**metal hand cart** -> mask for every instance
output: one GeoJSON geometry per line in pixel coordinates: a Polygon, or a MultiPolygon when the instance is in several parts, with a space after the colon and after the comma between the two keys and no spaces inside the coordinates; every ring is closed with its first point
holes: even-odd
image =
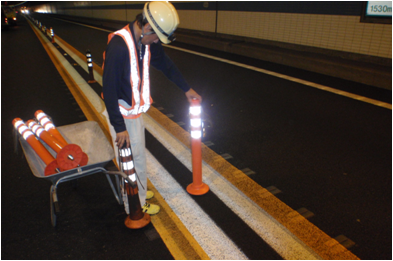
{"type": "MultiPolygon", "coordinates": [[[[44,176],[44,170],[46,166],[43,162],[27,142],[21,136],[19,140],[31,170],[36,177],[48,180],[53,183],[50,189],[50,202],[51,222],[54,227],[56,226],[56,215],[59,211],[57,192],[57,188],[58,184],[76,179],[97,173],[102,173],[106,174],[107,179],[116,199],[119,204],[123,204],[121,182],[120,178],[128,179],[127,175],[119,171],[107,171],[104,167],[107,163],[114,159],[115,155],[112,147],[97,122],[91,121],[87,121],[79,123],[58,127],[56,127],[69,144],[75,144],[80,146],[83,152],[88,155],[89,160],[87,165],[48,176],[44,176]],[[110,175],[115,175],[115,185],[110,176],[110,175]]],[[[43,141],[42,143],[56,159],[56,153],[48,146],[43,141]]]]}

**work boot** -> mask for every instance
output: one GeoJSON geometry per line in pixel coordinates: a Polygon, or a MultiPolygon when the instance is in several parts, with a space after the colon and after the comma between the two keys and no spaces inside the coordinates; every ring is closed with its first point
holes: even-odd
{"type": "Polygon", "coordinates": [[[160,210],[160,207],[157,205],[153,204],[145,203],[143,207],[142,206],[142,210],[144,213],[148,213],[149,215],[153,215],[157,214],[160,210]]]}
{"type": "Polygon", "coordinates": [[[146,196],[146,200],[148,200],[154,197],[154,192],[148,190],[146,196]]]}

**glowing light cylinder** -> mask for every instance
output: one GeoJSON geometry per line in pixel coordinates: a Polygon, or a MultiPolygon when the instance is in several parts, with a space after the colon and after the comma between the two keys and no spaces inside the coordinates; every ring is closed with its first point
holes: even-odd
{"type": "Polygon", "coordinates": [[[187,186],[187,193],[194,195],[202,195],[206,194],[209,190],[209,186],[202,182],[202,150],[201,146],[202,128],[202,124],[201,115],[202,109],[199,100],[193,99],[191,103],[190,110],[190,116],[191,138],[192,160],[193,183],[187,186]]]}
{"type": "Polygon", "coordinates": [[[151,219],[149,214],[143,212],[142,209],[139,197],[136,177],[136,173],[132,154],[131,147],[124,147],[119,150],[120,164],[120,170],[124,172],[132,182],[132,185],[126,180],[125,184],[124,184],[127,195],[127,198],[129,213],[125,221],[126,226],[131,229],[138,229],[144,227],[150,223],[151,219]]]}
{"type": "Polygon", "coordinates": [[[45,163],[46,167],[44,171],[44,175],[46,176],[58,173],[59,172],[58,167],[57,161],[35,136],[34,134],[28,126],[24,123],[22,119],[18,118],[15,118],[12,123],[12,124],[15,128],[27,142],[40,158],[45,163]]]}

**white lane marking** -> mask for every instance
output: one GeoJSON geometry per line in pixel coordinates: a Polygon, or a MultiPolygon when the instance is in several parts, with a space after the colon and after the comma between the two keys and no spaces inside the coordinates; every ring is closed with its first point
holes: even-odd
{"type": "MultiPolygon", "coordinates": [[[[320,256],[315,253],[311,248],[306,245],[261,208],[207,164],[203,162],[202,172],[203,174],[203,180],[218,197],[268,244],[280,255],[285,259],[291,260],[296,259],[311,260],[320,259],[320,256]]],[[[146,129],[161,143],[185,166],[192,172],[191,152],[187,147],[170,134],[160,125],[156,122],[147,114],[143,114],[146,129]]],[[[165,193],[166,188],[164,183],[153,183],[157,190],[161,193],[165,193]]]]}
{"type": "Polygon", "coordinates": [[[209,55],[177,47],[168,45],[163,45],[163,46],[185,52],[200,56],[211,59],[230,64],[244,68],[252,70],[279,78],[298,83],[318,89],[336,94],[364,102],[392,110],[392,105],[384,102],[369,98],[355,94],[347,92],[330,87],[315,83],[304,80],[290,76],[263,69],[256,67],[248,65],[209,55]]]}
{"type": "Polygon", "coordinates": [[[151,154],[147,149],[146,152],[147,166],[150,180],[174,212],[207,254],[212,260],[244,260],[248,258],[244,254],[225,234],[210,218],[190,196],[151,154]]]}
{"type": "MultiPolygon", "coordinates": [[[[209,55],[193,51],[178,47],[163,44],[163,46],[185,52],[200,56],[211,59],[230,64],[255,71],[287,80],[298,83],[318,89],[336,94],[364,102],[392,110],[392,105],[384,102],[369,98],[355,94],[347,92],[330,87],[315,83],[304,80],[286,75],[267,70],[252,66],[248,65],[209,55]]],[[[56,19],[75,24],[111,33],[112,31],[92,26],[82,24],[61,19],[55,18],[56,19]]]]}
{"type": "Polygon", "coordinates": [[[52,19],[60,20],[66,22],[75,24],[86,27],[102,31],[112,33],[113,31],[105,29],[100,28],[93,26],[91,26],[83,24],[76,22],[66,20],[59,18],[54,18],[52,19]]]}

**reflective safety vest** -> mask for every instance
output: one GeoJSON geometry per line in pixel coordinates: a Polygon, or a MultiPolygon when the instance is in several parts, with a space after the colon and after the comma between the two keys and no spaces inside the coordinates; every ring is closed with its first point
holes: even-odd
{"type": "Polygon", "coordinates": [[[129,51],[130,65],[130,80],[132,91],[132,104],[130,108],[127,108],[119,104],[120,111],[124,118],[131,119],[138,118],[142,112],[145,112],[149,109],[152,102],[152,99],[150,95],[150,79],[149,74],[150,58],[151,56],[150,51],[150,47],[146,45],[145,53],[143,59],[143,70],[142,79],[140,79],[140,70],[138,60],[138,54],[137,50],[132,34],[128,25],[122,29],[110,34],[108,37],[108,44],[115,35],[121,36],[125,42],[127,46],[129,51]]]}

